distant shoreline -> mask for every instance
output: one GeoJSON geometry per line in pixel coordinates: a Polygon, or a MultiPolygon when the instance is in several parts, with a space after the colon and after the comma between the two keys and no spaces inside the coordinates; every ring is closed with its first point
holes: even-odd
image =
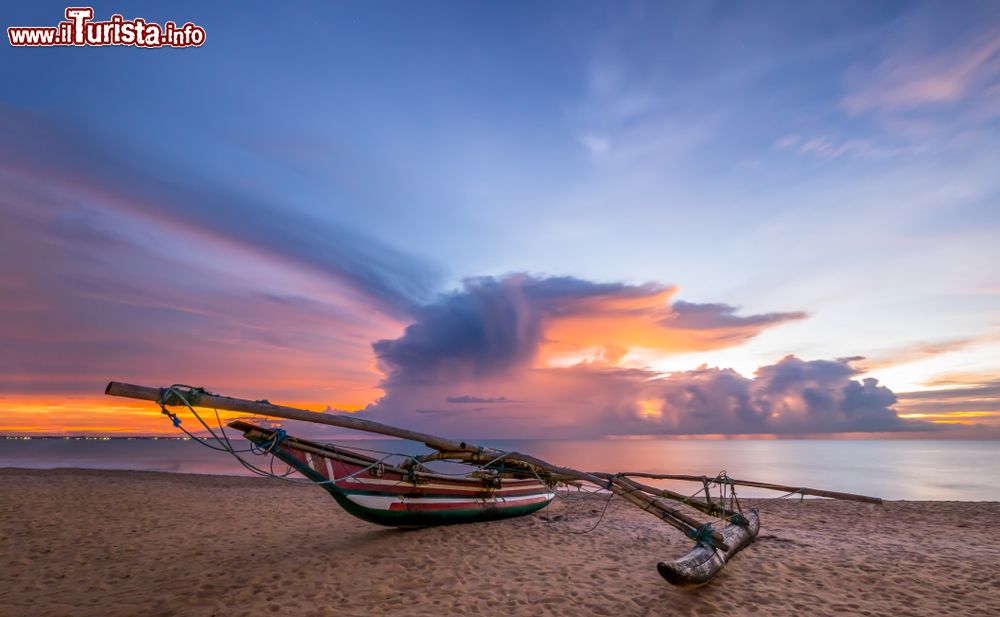
{"type": "MultiPolygon", "coordinates": [[[[952,441],[956,442],[971,441],[993,441],[1000,442],[1000,437],[967,435],[959,436],[952,434],[939,437],[926,433],[873,433],[868,435],[846,434],[782,435],[764,434],[736,434],[730,435],[696,434],[687,435],[675,434],[649,435],[638,437],[630,437],[617,435],[589,438],[545,438],[533,437],[511,438],[474,438],[479,442],[563,442],[596,441],[646,442],[655,441],[952,441]]],[[[108,441],[112,440],[191,441],[192,437],[168,435],[159,436],[139,435],[11,435],[0,435],[0,441],[54,440],[61,441],[108,441]]],[[[359,435],[338,435],[320,439],[327,441],[402,441],[396,437],[359,435]]],[[[230,440],[246,441],[241,437],[231,437],[230,440]]],[[[211,441],[211,436],[196,435],[211,441]]]]}
{"type": "Polygon", "coordinates": [[[143,440],[160,441],[164,440],[185,441],[191,441],[192,437],[182,436],[70,436],[48,435],[0,435],[0,440],[15,441],[44,440],[73,441],[106,441],[117,440],[126,441],[143,440]]]}

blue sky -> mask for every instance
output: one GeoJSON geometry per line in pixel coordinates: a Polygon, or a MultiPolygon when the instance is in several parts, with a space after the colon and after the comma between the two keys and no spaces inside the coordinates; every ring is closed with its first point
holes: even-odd
{"type": "MultiPolygon", "coordinates": [[[[745,377],[791,354],[810,361],[864,356],[853,365],[898,393],[969,386],[992,389],[999,380],[1000,237],[998,120],[1000,113],[1000,10],[995,3],[514,3],[367,3],[94,4],[97,19],[116,12],[153,21],[192,21],[206,28],[208,42],[200,49],[2,48],[5,213],[21,223],[19,235],[53,248],[5,265],[11,281],[36,270],[67,283],[56,304],[77,317],[44,352],[61,357],[85,333],[102,332],[109,302],[133,328],[193,336],[225,322],[233,348],[214,364],[229,364],[250,332],[267,331],[273,306],[232,321],[215,309],[241,297],[289,298],[282,350],[340,376],[352,366],[357,408],[391,372],[372,352],[375,340],[394,340],[447,293],[475,293],[491,287],[462,284],[469,277],[523,274],[608,284],[677,286],[665,299],[739,307],[738,315],[806,314],[735,338],[732,345],[647,346],[632,340],[616,366],[659,372],[731,367],[745,377]],[[139,280],[171,301],[152,312],[126,312],[121,288],[90,299],[96,284],[139,280]],[[87,231],[128,237],[133,246],[81,240],[87,231]],[[353,332],[350,342],[309,338],[311,330],[353,332]],[[211,290],[213,310],[187,305],[211,290]],[[305,327],[300,312],[316,309],[316,323],[305,327]]],[[[4,358],[20,376],[5,387],[11,397],[84,390],[93,375],[72,362],[55,371],[42,352],[36,361],[4,358]]],[[[42,2],[4,9],[5,25],[55,25],[65,5],[42,2]]],[[[616,343],[590,341],[568,353],[529,352],[532,368],[576,365],[616,343]]],[[[322,395],[326,372],[318,370],[307,379],[271,383],[281,392],[336,406],[344,401],[322,395]]],[[[127,372],[148,348],[139,343],[127,362],[106,337],[93,342],[109,352],[99,370],[127,372]]],[[[66,317],[54,309],[9,319],[9,333],[31,326],[47,332],[66,317]]],[[[957,411],[997,413],[1000,402],[981,399],[957,411]]],[[[136,376],[163,380],[180,360],[136,376]]],[[[9,286],[22,298],[45,295],[35,286],[9,286]]],[[[239,388],[247,385],[219,374],[219,382],[239,388]]]]}

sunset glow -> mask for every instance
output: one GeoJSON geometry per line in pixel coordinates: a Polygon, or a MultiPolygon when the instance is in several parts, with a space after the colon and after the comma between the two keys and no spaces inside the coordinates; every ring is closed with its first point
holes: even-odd
{"type": "MultiPolygon", "coordinates": [[[[582,438],[861,436],[1000,438],[1000,134],[1000,53],[995,22],[945,5],[851,3],[742,10],[650,4],[619,10],[610,3],[567,13],[539,4],[522,20],[501,19],[481,5],[454,11],[337,5],[322,38],[246,47],[247,36],[291,32],[302,16],[276,14],[266,30],[254,20],[227,29],[224,10],[211,6],[185,6],[210,37],[202,48],[156,50],[6,47],[0,126],[0,434],[173,434],[155,405],[124,403],[101,394],[109,379],[163,387],[178,382],[248,399],[268,399],[316,411],[342,411],[455,436],[582,438]]],[[[48,23],[64,8],[32,3],[10,8],[12,23],[48,23]]],[[[173,19],[167,5],[149,8],[150,21],[173,19]]]]}

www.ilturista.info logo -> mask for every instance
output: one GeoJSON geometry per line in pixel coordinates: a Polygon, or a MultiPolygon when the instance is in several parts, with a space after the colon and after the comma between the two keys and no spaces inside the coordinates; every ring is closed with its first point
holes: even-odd
{"type": "Polygon", "coordinates": [[[198,47],[205,42],[206,34],[203,28],[189,22],[180,27],[171,21],[160,24],[147,22],[141,18],[127,20],[118,14],[112,15],[109,21],[93,22],[94,12],[92,7],[70,7],[65,9],[66,20],[53,27],[7,27],[8,36],[11,46],[98,46],[119,45],[152,48],[165,47],[198,47]]]}

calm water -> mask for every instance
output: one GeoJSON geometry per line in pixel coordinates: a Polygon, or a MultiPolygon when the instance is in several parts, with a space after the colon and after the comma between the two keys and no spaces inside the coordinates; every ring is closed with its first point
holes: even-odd
{"type": "MultiPolygon", "coordinates": [[[[801,440],[696,441],[667,440],[645,441],[505,441],[483,442],[493,447],[530,453],[555,463],[583,469],[607,471],[638,471],[713,475],[725,469],[732,477],[860,493],[891,499],[934,500],[981,500],[1000,501],[1000,441],[833,441],[801,440]]],[[[0,440],[0,467],[124,469],[206,474],[245,475],[249,473],[226,453],[212,451],[191,441],[165,440],[122,440],[100,441],[34,439],[25,441],[0,440]]],[[[414,453],[423,451],[419,445],[389,440],[349,441],[351,445],[387,451],[414,453]]],[[[775,495],[743,488],[743,495],[775,495]]],[[[696,489],[692,484],[675,484],[690,493],[696,489]]]]}

